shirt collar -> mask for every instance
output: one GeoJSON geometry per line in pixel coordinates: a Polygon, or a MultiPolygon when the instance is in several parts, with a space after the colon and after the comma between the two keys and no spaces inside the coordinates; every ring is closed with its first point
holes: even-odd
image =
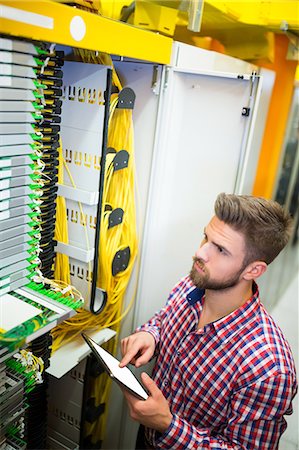
{"type": "Polygon", "coordinates": [[[205,291],[204,289],[194,288],[187,294],[187,300],[190,306],[194,305],[196,302],[201,301],[203,296],[204,296],[205,291]]]}
{"type": "MultiPolygon", "coordinates": [[[[260,305],[259,294],[259,290],[257,284],[253,281],[253,294],[251,298],[246,301],[246,303],[228,315],[206,326],[208,327],[213,327],[220,338],[224,341],[231,337],[235,334],[242,328],[250,323],[255,319],[258,309],[260,305]]],[[[187,295],[187,299],[189,306],[192,306],[199,301],[202,305],[202,301],[205,291],[204,289],[194,288],[187,295]]]]}
{"type": "Polygon", "coordinates": [[[246,327],[250,326],[255,319],[260,306],[259,292],[257,284],[253,281],[253,294],[251,298],[247,300],[244,304],[234,311],[228,315],[214,322],[213,321],[213,326],[219,337],[224,341],[230,339],[242,329],[246,327]]]}

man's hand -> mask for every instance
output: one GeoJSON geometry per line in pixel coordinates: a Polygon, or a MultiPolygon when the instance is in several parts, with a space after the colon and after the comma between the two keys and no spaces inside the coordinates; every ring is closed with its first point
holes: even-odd
{"type": "Polygon", "coordinates": [[[163,394],[152,379],[147,374],[143,372],[141,375],[142,383],[150,394],[147,400],[140,400],[124,389],[122,390],[127,401],[131,418],[147,427],[154,429],[162,433],[166,431],[172,420],[172,415],[167,401],[163,394]]]}
{"type": "Polygon", "coordinates": [[[145,364],[150,360],[154,353],[155,349],[155,340],[153,336],[148,332],[142,332],[142,331],[131,335],[128,337],[121,340],[121,348],[123,357],[118,366],[123,367],[130,363],[135,365],[135,367],[139,367],[145,364]]]}

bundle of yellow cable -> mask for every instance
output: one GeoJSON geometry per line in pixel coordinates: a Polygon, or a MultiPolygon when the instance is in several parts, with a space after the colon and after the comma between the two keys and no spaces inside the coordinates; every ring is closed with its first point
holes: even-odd
{"type": "MultiPolygon", "coordinates": [[[[68,243],[68,232],[66,211],[66,207],[65,198],[57,195],[56,204],[56,212],[55,235],[56,240],[64,243],[68,243]]],[[[54,265],[54,278],[65,282],[70,285],[69,259],[68,256],[60,253],[56,253],[54,265]]],[[[59,151],[58,182],[59,184],[63,184],[64,180],[63,173],[63,163],[62,146],[60,141],[59,151]]]]}
{"type": "Polygon", "coordinates": [[[121,311],[119,307],[119,301],[122,297],[127,286],[137,252],[136,219],[134,192],[134,161],[133,144],[132,111],[117,109],[113,109],[113,103],[112,101],[108,133],[108,146],[114,148],[117,152],[124,149],[129,153],[128,167],[120,170],[115,171],[113,163],[113,159],[106,167],[105,186],[103,198],[103,204],[104,208],[102,222],[100,245],[100,263],[98,281],[98,285],[112,294],[108,298],[109,310],[107,307],[107,319],[110,326],[114,325],[121,311]],[[120,272],[115,276],[112,275],[112,262],[117,251],[123,250],[129,246],[130,250],[130,260],[127,268],[124,272],[120,272]],[[121,208],[124,212],[122,224],[109,228],[109,217],[111,212],[117,208],[121,208]]]}
{"type": "MultiPolygon", "coordinates": [[[[126,310],[123,312],[123,302],[124,294],[130,278],[137,252],[136,214],[135,207],[134,162],[134,149],[133,134],[132,111],[117,109],[118,96],[115,95],[111,102],[110,115],[108,131],[108,147],[112,148],[117,152],[124,149],[129,153],[128,167],[120,170],[115,171],[113,163],[113,154],[108,158],[105,172],[105,184],[103,196],[103,208],[100,241],[98,286],[106,290],[108,297],[107,305],[102,314],[106,325],[113,328],[118,336],[122,319],[132,305],[134,294],[126,310]],[[128,247],[130,248],[130,258],[128,266],[125,270],[113,276],[112,271],[112,265],[115,253],[128,247]],[[109,218],[111,211],[120,208],[124,211],[123,220],[121,224],[109,228],[109,218]]],[[[93,393],[99,405],[107,402],[110,388],[110,380],[102,376],[95,382],[93,393]]],[[[105,435],[106,413],[99,421],[92,425],[86,424],[86,434],[94,438],[105,435]]],[[[118,340],[115,339],[107,345],[111,352],[115,354],[118,340]]]]}
{"type": "MultiPolygon", "coordinates": [[[[137,286],[125,311],[124,308],[124,295],[130,279],[137,252],[137,243],[134,174],[135,168],[132,111],[117,109],[118,94],[112,94],[111,99],[107,146],[113,148],[117,152],[124,149],[129,153],[128,167],[115,172],[113,162],[114,154],[108,154],[105,169],[105,181],[103,195],[99,252],[99,265],[97,286],[107,291],[107,303],[101,314],[95,315],[83,309],[79,310],[76,316],[58,326],[52,331],[54,351],[64,344],[72,340],[84,330],[89,329],[100,329],[111,326],[116,332],[116,338],[108,342],[105,346],[110,352],[115,354],[117,345],[121,322],[132,306],[134,301],[137,286]],[[130,251],[130,258],[127,268],[113,276],[112,271],[112,263],[116,253],[128,247],[130,251]],[[124,211],[122,224],[109,228],[109,218],[111,211],[119,207],[124,211]]],[[[73,52],[78,59],[85,62],[109,65],[113,68],[112,82],[121,91],[122,87],[109,55],[77,49],[73,52]]],[[[95,379],[91,394],[96,400],[96,405],[107,403],[110,387],[110,380],[103,374],[95,379]]],[[[85,436],[92,436],[93,442],[103,438],[107,414],[107,409],[100,419],[91,424],[86,422],[84,432],[85,436]]],[[[66,266],[66,260],[59,257],[56,261],[57,273],[65,276],[66,266]]],[[[65,161],[62,161],[74,187],[76,187],[65,161]]],[[[59,220],[65,224],[67,218],[59,212],[59,220]]],[[[83,219],[84,215],[81,204],[79,204],[83,219]]],[[[86,232],[87,245],[89,249],[88,237],[86,232]]]]}
{"type": "MultiPolygon", "coordinates": [[[[82,329],[91,328],[99,329],[110,326],[118,331],[121,319],[127,314],[134,300],[134,294],[126,311],[121,314],[123,305],[119,303],[129,281],[137,251],[137,243],[135,223],[134,178],[133,134],[132,123],[132,111],[116,109],[118,95],[115,95],[111,102],[108,140],[108,147],[115,147],[119,150],[127,147],[127,151],[130,152],[130,161],[128,169],[116,171],[113,178],[113,167],[111,163],[106,165],[105,184],[103,199],[103,210],[101,228],[100,251],[98,286],[106,290],[108,294],[108,305],[115,305],[110,308],[106,307],[101,316],[96,316],[85,310],[79,310],[77,315],[73,318],[64,322],[52,331],[54,340],[52,348],[54,353],[61,345],[68,342],[81,333],[82,329]],[[127,247],[130,247],[131,258],[127,270],[113,278],[111,270],[113,257],[117,251],[127,247]],[[115,233],[110,233],[109,243],[105,237],[108,230],[108,219],[110,211],[106,211],[107,204],[110,208],[115,203],[125,211],[124,218],[124,223],[118,226],[115,233]],[[125,233],[126,245],[120,245],[125,233]],[[105,275],[100,274],[102,268],[105,275]],[[110,260],[110,267],[106,262],[110,260]],[[116,279],[111,283],[112,278],[116,279]]],[[[71,180],[73,187],[76,187],[68,167],[63,159],[63,163],[71,180]]],[[[121,87],[120,82],[114,69],[113,72],[113,80],[121,87]]],[[[108,55],[101,55],[99,61],[109,62],[108,55]]],[[[80,202],[81,218],[85,217],[80,202]]],[[[88,61],[91,60],[87,51],[88,61]]],[[[56,266],[60,265],[58,258],[56,266]]],[[[79,50],[81,57],[83,51],[79,50]]],[[[65,220],[61,216],[61,221],[65,220]]]]}

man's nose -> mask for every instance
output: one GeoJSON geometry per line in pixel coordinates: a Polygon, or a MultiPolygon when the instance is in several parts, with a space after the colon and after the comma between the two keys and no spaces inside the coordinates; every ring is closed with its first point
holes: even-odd
{"type": "Polygon", "coordinates": [[[208,243],[203,243],[198,249],[195,254],[196,257],[206,262],[208,261],[209,245],[208,243]]]}

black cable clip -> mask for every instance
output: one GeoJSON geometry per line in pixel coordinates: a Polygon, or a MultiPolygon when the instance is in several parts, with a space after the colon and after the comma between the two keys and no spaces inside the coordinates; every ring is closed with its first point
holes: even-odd
{"type": "Polygon", "coordinates": [[[114,171],[120,170],[124,168],[128,167],[129,159],[130,155],[129,154],[125,149],[121,150],[116,153],[112,163],[113,163],[114,171]]]}
{"type": "Polygon", "coordinates": [[[107,304],[108,296],[107,292],[103,289],[97,287],[95,291],[95,295],[91,297],[90,306],[90,310],[93,314],[98,315],[102,312],[106,305],[107,304]]]}
{"type": "Polygon", "coordinates": [[[125,87],[120,91],[118,101],[117,108],[122,109],[134,109],[135,100],[136,96],[134,91],[130,88],[129,87],[125,87]]]}

